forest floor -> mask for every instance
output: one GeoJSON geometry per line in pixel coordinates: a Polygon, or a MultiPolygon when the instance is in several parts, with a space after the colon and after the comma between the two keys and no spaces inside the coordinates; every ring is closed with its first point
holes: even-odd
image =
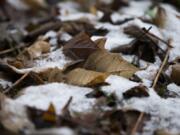
{"type": "Polygon", "coordinates": [[[169,1],[163,0],[159,1],[147,0],[141,1],[129,0],[66,0],[62,1],[58,0],[1,0],[0,3],[0,135],[22,134],[27,135],[144,135],[180,135],[180,37],[180,0],[169,1]]]}

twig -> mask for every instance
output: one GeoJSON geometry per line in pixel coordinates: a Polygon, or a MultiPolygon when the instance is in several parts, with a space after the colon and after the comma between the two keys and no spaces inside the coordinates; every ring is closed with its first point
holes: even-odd
{"type": "MultiPolygon", "coordinates": [[[[155,88],[156,85],[160,76],[162,71],[168,60],[170,48],[171,44],[170,46],[171,42],[171,39],[170,41],[169,39],[168,44],[169,45],[164,59],[156,76],[153,83],[152,88],[155,88]]],[[[137,131],[140,124],[144,116],[144,112],[141,112],[136,123],[135,124],[135,125],[132,130],[131,133],[131,135],[135,135],[136,131],[137,131]]]]}
{"type": "Polygon", "coordinates": [[[174,47],[170,45],[172,44],[170,44],[159,37],[151,33],[145,29],[143,29],[144,32],[150,36],[154,38],[155,38],[168,46],[168,47],[172,48],[174,47]]]}
{"type": "Polygon", "coordinates": [[[155,88],[156,85],[160,76],[162,71],[168,60],[170,48],[168,47],[165,57],[163,61],[157,74],[153,82],[152,88],[155,88]]]}
{"type": "Polygon", "coordinates": [[[0,55],[6,55],[4,54],[10,53],[18,49],[20,49],[26,46],[22,45],[20,46],[8,49],[1,51],[0,50],[0,55]]]}
{"type": "Polygon", "coordinates": [[[144,116],[144,112],[141,112],[139,116],[137,121],[136,121],[135,125],[132,130],[130,135],[135,135],[138,128],[144,116]]]}
{"type": "Polygon", "coordinates": [[[9,92],[9,91],[15,87],[22,81],[29,75],[29,72],[26,73],[19,79],[9,88],[5,91],[3,93],[5,94],[9,92]]]}

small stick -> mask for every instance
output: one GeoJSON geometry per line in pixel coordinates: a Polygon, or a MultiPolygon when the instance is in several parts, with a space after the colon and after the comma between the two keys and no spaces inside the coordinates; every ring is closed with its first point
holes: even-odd
{"type": "Polygon", "coordinates": [[[156,85],[160,76],[162,71],[168,60],[170,48],[168,47],[165,57],[163,61],[157,74],[153,82],[152,88],[155,88],[156,85]]]}
{"type": "MultiPolygon", "coordinates": [[[[169,47],[168,45],[168,47],[165,57],[157,74],[155,78],[153,83],[152,88],[155,88],[156,85],[162,71],[168,60],[169,55],[170,47],[172,45],[170,45],[171,41],[170,39],[168,42],[169,47]]],[[[135,135],[136,132],[144,116],[144,112],[141,112],[136,123],[131,132],[131,135],[135,135]]]]}
{"type": "Polygon", "coordinates": [[[151,33],[145,29],[143,29],[144,32],[150,36],[156,38],[157,39],[168,46],[168,47],[172,48],[174,47],[159,37],[151,33]]]}
{"type": "Polygon", "coordinates": [[[6,53],[10,53],[18,49],[20,49],[26,46],[22,45],[20,46],[8,49],[1,51],[0,52],[0,56],[3,55],[8,54],[6,53]]]}
{"type": "Polygon", "coordinates": [[[132,130],[130,135],[135,135],[136,132],[144,116],[144,112],[141,112],[139,116],[137,121],[136,121],[135,125],[132,130]]]}
{"type": "Polygon", "coordinates": [[[22,81],[29,75],[29,72],[26,73],[19,79],[9,88],[5,91],[3,93],[5,94],[9,92],[9,91],[15,87],[22,81]]]}

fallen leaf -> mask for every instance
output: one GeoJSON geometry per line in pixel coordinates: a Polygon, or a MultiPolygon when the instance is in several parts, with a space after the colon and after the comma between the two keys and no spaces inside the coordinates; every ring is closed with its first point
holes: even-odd
{"type": "MultiPolygon", "coordinates": [[[[159,130],[157,130],[154,132],[154,135],[175,135],[175,134],[173,134],[165,130],[165,129],[159,129],[159,130]]],[[[177,135],[177,134],[176,135],[177,135]]]]}
{"type": "Polygon", "coordinates": [[[137,71],[138,71],[138,68],[137,68],[123,59],[119,54],[114,53],[110,53],[103,50],[99,50],[90,55],[89,57],[85,63],[84,66],[84,68],[91,70],[93,70],[99,72],[103,72],[113,74],[119,75],[124,77],[129,78],[137,71]]]}
{"type": "Polygon", "coordinates": [[[166,12],[164,8],[162,7],[158,7],[157,10],[157,12],[154,19],[153,20],[155,24],[156,25],[161,28],[165,28],[164,27],[166,23],[166,19],[167,15],[166,17],[166,12]]]}
{"type": "Polygon", "coordinates": [[[53,104],[50,104],[48,109],[45,113],[44,111],[43,117],[42,115],[44,121],[52,122],[55,123],[57,118],[56,117],[56,112],[55,108],[53,104]]]}
{"type": "Polygon", "coordinates": [[[66,76],[66,81],[67,83],[81,86],[91,86],[103,83],[107,77],[108,76],[107,74],[93,71],[87,70],[80,68],[76,68],[78,69],[75,69],[69,72],[66,76]]]}
{"type": "Polygon", "coordinates": [[[123,93],[124,98],[127,99],[134,97],[148,97],[149,95],[147,91],[147,88],[144,86],[141,85],[139,86],[134,87],[129,90],[127,90],[127,91],[123,93]]]}
{"type": "Polygon", "coordinates": [[[179,85],[180,85],[180,64],[176,64],[172,66],[172,70],[171,77],[172,81],[179,85]]]}
{"type": "Polygon", "coordinates": [[[48,82],[64,82],[65,78],[65,74],[64,76],[63,71],[57,68],[53,68],[55,69],[49,70],[45,73],[42,74],[44,74],[43,77],[44,75],[43,79],[44,77],[47,78],[48,82]]]}
{"type": "Polygon", "coordinates": [[[105,44],[107,40],[106,38],[101,38],[99,39],[98,39],[94,41],[99,48],[104,50],[105,48],[105,44]]]}
{"type": "Polygon", "coordinates": [[[20,0],[29,6],[31,8],[36,10],[40,8],[46,8],[47,6],[47,4],[45,0],[20,0]]]}
{"type": "Polygon", "coordinates": [[[26,50],[31,60],[32,59],[40,57],[43,53],[48,53],[50,50],[50,44],[48,42],[44,41],[38,41],[36,42],[28,48],[26,50]]]}
{"type": "Polygon", "coordinates": [[[147,31],[146,29],[142,29],[135,25],[131,25],[133,26],[129,26],[125,28],[124,27],[124,32],[134,38],[135,38],[132,42],[126,45],[123,45],[113,49],[111,52],[120,52],[126,54],[133,54],[137,56],[138,60],[138,61],[134,64],[139,65],[139,60],[142,59],[149,62],[154,62],[155,60],[155,56],[158,55],[161,59],[163,56],[164,52],[158,45],[159,41],[155,38],[146,33],[145,31],[147,31]]]}
{"type": "Polygon", "coordinates": [[[90,54],[91,54],[98,49],[97,45],[94,43],[86,33],[81,33],[77,35],[73,38],[74,39],[69,40],[67,44],[63,47],[63,51],[66,56],[68,56],[73,59],[87,59],[90,54]]]}

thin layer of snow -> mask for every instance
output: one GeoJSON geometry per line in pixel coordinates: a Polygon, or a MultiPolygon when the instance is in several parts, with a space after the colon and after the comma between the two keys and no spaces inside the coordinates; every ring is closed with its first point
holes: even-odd
{"type": "MultiPolygon", "coordinates": [[[[107,38],[106,45],[105,43],[105,48],[108,50],[110,50],[119,46],[128,44],[135,38],[128,37],[130,36],[124,33],[124,28],[132,25],[135,25],[141,28],[143,28],[143,27],[147,29],[149,29],[151,27],[153,28],[149,31],[153,34],[161,38],[162,38],[162,35],[157,27],[154,25],[142,22],[140,19],[137,18],[133,20],[128,22],[123,25],[115,25],[108,23],[98,23],[94,26],[97,28],[104,28],[110,31],[107,33],[109,34],[105,35],[105,38],[107,38]]],[[[163,46],[162,47],[163,49],[163,46]]]]}
{"type": "Polygon", "coordinates": [[[71,60],[65,57],[62,51],[62,49],[58,49],[56,50],[51,52],[46,55],[48,56],[44,56],[41,58],[37,59],[33,61],[33,64],[31,68],[21,69],[17,69],[13,68],[17,71],[21,73],[30,72],[28,71],[40,72],[46,70],[50,68],[56,68],[63,69],[65,65],[69,63],[70,61],[71,63],[71,60]]]}
{"type": "Polygon", "coordinates": [[[139,83],[133,82],[125,78],[119,76],[111,75],[106,79],[106,82],[111,85],[102,87],[102,91],[106,93],[106,94],[110,94],[112,93],[117,94],[115,95],[119,98],[117,99],[121,99],[123,98],[122,94],[127,90],[139,85],[139,83]]]}
{"type": "Polygon", "coordinates": [[[4,90],[5,89],[11,86],[12,84],[12,82],[5,80],[0,78],[0,88],[1,86],[4,90]]]}
{"type": "Polygon", "coordinates": [[[58,4],[60,5],[58,5],[60,9],[60,13],[62,16],[66,16],[65,15],[78,12],[79,7],[80,8],[79,4],[75,3],[77,2],[70,1],[68,2],[62,2],[58,4]]]}
{"type": "Polygon", "coordinates": [[[70,34],[69,34],[65,32],[59,32],[60,36],[60,39],[63,41],[67,41],[73,38],[72,37],[70,34]]]}
{"type": "Polygon", "coordinates": [[[50,83],[50,84],[38,86],[32,86],[25,89],[19,97],[14,100],[15,103],[18,103],[24,105],[35,107],[40,109],[47,110],[49,106],[50,102],[51,103],[55,106],[56,110],[57,113],[60,114],[62,110],[62,109],[66,104],[70,98],[71,97],[73,97],[72,101],[69,107],[70,111],[73,112],[80,112],[85,113],[91,110],[95,102],[95,99],[93,98],[90,99],[85,96],[87,94],[90,92],[92,92],[92,89],[83,87],[74,86],[61,83],[50,83]]]}
{"type": "Polygon", "coordinates": [[[97,14],[97,16],[89,13],[85,13],[79,12],[80,13],[75,13],[64,15],[65,16],[60,15],[58,18],[62,21],[68,21],[75,20],[84,19],[88,19],[90,21],[95,21],[101,18],[102,15],[101,14],[97,14]]]}
{"type": "Polygon", "coordinates": [[[9,3],[16,8],[20,10],[28,10],[29,8],[29,6],[21,1],[22,0],[7,0],[8,2],[9,3]]]}
{"type": "Polygon", "coordinates": [[[144,128],[144,134],[151,134],[153,133],[153,129],[165,129],[173,133],[179,133],[180,125],[179,118],[180,120],[180,99],[176,98],[171,98],[165,99],[158,96],[156,92],[152,89],[149,89],[149,92],[150,96],[146,98],[133,98],[124,102],[124,108],[132,108],[137,109],[143,112],[145,112],[149,114],[151,114],[151,120],[147,122],[145,127],[144,128]]]}
{"type": "Polygon", "coordinates": [[[176,15],[180,15],[180,13],[178,12],[172,7],[168,5],[161,5],[165,8],[167,17],[166,18],[165,28],[162,29],[163,37],[164,35],[165,40],[172,39],[172,43],[171,44],[174,48],[171,49],[170,54],[169,61],[173,61],[176,57],[180,56],[180,37],[179,39],[180,31],[180,19],[176,17],[178,16],[176,15]]]}
{"type": "MultiPolygon", "coordinates": [[[[114,93],[118,99],[118,100],[122,102],[123,103],[119,106],[122,108],[126,108],[137,109],[137,110],[151,114],[151,120],[147,122],[143,132],[145,134],[143,135],[153,134],[153,130],[156,129],[166,129],[174,133],[179,133],[180,125],[179,118],[180,120],[180,99],[176,98],[171,98],[165,99],[158,96],[154,89],[149,88],[148,92],[150,96],[145,98],[132,98],[128,100],[123,100],[122,92],[123,93],[133,87],[137,86],[140,84],[128,80],[124,78],[116,76],[111,76],[106,79],[106,82],[110,84],[111,85],[102,87],[102,91],[109,95],[110,94],[114,93]]],[[[176,86],[172,84],[167,87],[170,89],[176,91],[180,91],[178,86],[176,86]]]]}
{"type": "Polygon", "coordinates": [[[8,98],[4,99],[1,103],[2,109],[1,107],[0,114],[0,118],[5,127],[14,132],[17,132],[22,129],[26,127],[27,128],[32,130],[33,128],[34,130],[34,125],[29,121],[26,111],[25,107],[20,104],[19,104],[15,102],[14,101],[14,100],[8,98]]]}
{"type": "Polygon", "coordinates": [[[43,37],[45,39],[51,38],[55,38],[57,35],[58,34],[54,31],[51,30],[47,32],[43,37]]]}
{"type": "Polygon", "coordinates": [[[145,15],[145,13],[150,6],[151,4],[151,2],[147,0],[145,1],[132,1],[130,2],[130,6],[129,7],[125,7],[120,10],[121,13],[126,15],[130,15],[136,17],[141,17],[145,15]]]}
{"type": "Polygon", "coordinates": [[[179,86],[174,83],[172,83],[168,85],[167,88],[168,90],[173,92],[176,93],[179,97],[180,95],[180,86],[179,86]]]}
{"type": "Polygon", "coordinates": [[[152,64],[148,66],[146,70],[137,71],[135,74],[142,79],[142,80],[144,84],[145,85],[149,87],[152,85],[152,81],[153,81],[158,71],[159,67],[158,65],[154,65],[152,64]]]}

